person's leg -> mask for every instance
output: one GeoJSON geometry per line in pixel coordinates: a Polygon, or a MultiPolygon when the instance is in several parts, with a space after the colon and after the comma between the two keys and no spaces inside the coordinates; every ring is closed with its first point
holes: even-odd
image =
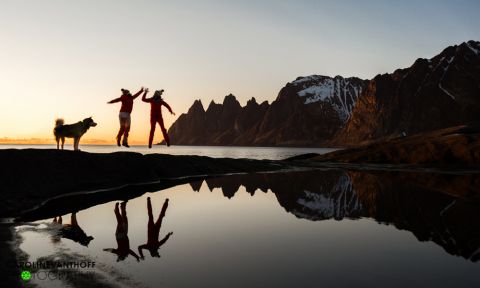
{"type": "Polygon", "coordinates": [[[118,132],[117,135],[116,139],[118,147],[119,146],[121,146],[121,140],[122,136],[124,133],[126,124],[126,120],[122,112],[119,115],[119,121],[120,127],[118,132]]]}
{"type": "Polygon", "coordinates": [[[117,224],[120,224],[122,221],[122,217],[119,211],[119,203],[117,203],[115,204],[115,208],[114,210],[117,222],[117,224]]]}
{"type": "Polygon", "coordinates": [[[126,209],[126,201],[125,201],[120,204],[121,208],[122,220],[125,233],[128,233],[128,221],[126,209]]]}
{"type": "Polygon", "coordinates": [[[119,234],[120,235],[124,232],[123,230],[122,217],[119,211],[119,204],[118,201],[115,205],[115,209],[114,210],[116,218],[117,224],[116,230],[115,234],[117,238],[119,234]]]}
{"type": "Polygon", "coordinates": [[[125,116],[125,121],[123,139],[122,145],[126,147],[129,147],[128,140],[129,133],[131,124],[131,117],[129,114],[126,118],[125,116]]]}
{"type": "Polygon", "coordinates": [[[117,145],[120,146],[121,146],[121,138],[124,133],[125,129],[125,127],[121,124],[120,123],[120,128],[116,137],[117,145]]]}
{"type": "Polygon", "coordinates": [[[168,208],[169,199],[167,198],[164,203],[160,213],[157,220],[155,224],[157,229],[159,231],[162,224],[162,221],[165,216],[167,208],[168,208]]]}
{"type": "Polygon", "coordinates": [[[160,118],[158,122],[161,128],[161,130],[163,134],[164,139],[168,147],[169,145],[170,147],[170,140],[166,129],[164,125],[163,118],[160,118]]]}
{"type": "Polygon", "coordinates": [[[156,127],[156,119],[151,119],[150,123],[151,125],[150,133],[149,138],[149,148],[152,148],[152,145],[155,131],[156,127]]]}
{"type": "Polygon", "coordinates": [[[153,223],[153,217],[151,201],[150,197],[147,198],[147,202],[148,218],[149,220],[148,221],[150,226],[150,223],[153,223]]]}

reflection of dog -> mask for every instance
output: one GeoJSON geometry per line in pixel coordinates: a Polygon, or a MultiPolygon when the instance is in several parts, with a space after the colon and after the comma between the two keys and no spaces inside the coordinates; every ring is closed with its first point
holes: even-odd
{"type": "MultiPolygon", "coordinates": [[[[72,240],[75,242],[79,243],[84,246],[88,246],[89,242],[94,239],[92,236],[88,236],[84,231],[79,225],[76,218],[76,213],[71,213],[71,224],[62,224],[62,216],[54,218],[53,223],[58,224],[62,226],[59,232],[58,236],[72,240]]],[[[55,239],[58,240],[60,239],[55,239]]]]}
{"type": "Polygon", "coordinates": [[[98,124],[95,123],[91,117],[90,117],[76,123],[68,125],[64,125],[64,119],[57,119],[55,123],[54,133],[57,145],[57,149],[59,149],[59,142],[61,139],[61,148],[63,151],[64,147],[65,138],[74,138],[74,150],[79,150],[79,143],[80,139],[87,131],[90,127],[94,127],[98,124]]]}

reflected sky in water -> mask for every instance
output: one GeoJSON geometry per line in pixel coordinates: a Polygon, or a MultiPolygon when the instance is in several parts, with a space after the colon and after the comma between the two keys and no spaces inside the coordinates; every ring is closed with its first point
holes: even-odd
{"type": "MultiPolygon", "coordinates": [[[[203,180],[144,195],[128,201],[126,205],[129,246],[138,255],[138,246],[147,243],[147,196],[151,199],[154,221],[158,216],[166,198],[170,201],[160,230],[159,241],[172,230],[173,234],[158,251],[160,258],[152,257],[148,251],[144,251],[145,259],[137,261],[132,254],[119,262],[115,254],[102,250],[117,247],[117,222],[114,210],[116,202],[105,203],[76,213],[78,224],[84,235],[79,232],[73,233],[74,237],[94,236],[87,247],[66,237],[65,226],[52,224],[51,218],[16,227],[24,241],[19,248],[30,255],[30,261],[69,257],[96,261],[96,281],[139,287],[286,287],[475,287],[479,285],[480,224],[478,196],[472,194],[478,183],[477,175],[462,176],[397,173],[329,171],[321,171],[239,175],[203,180]],[[458,189],[433,183],[442,183],[442,179],[449,183],[454,183],[458,189]]],[[[62,287],[66,284],[58,281],[54,283],[36,280],[41,287],[62,287]]],[[[64,225],[70,223],[71,214],[62,215],[64,225]]]]}

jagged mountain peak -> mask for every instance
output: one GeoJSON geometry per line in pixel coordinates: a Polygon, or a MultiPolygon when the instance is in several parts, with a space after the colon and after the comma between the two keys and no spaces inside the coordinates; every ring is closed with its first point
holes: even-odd
{"type": "Polygon", "coordinates": [[[190,107],[188,111],[189,115],[191,113],[205,112],[203,105],[200,99],[196,99],[198,100],[195,100],[191,107],[190,107]]]}
{"type": "Polygon", "coordinates": [[[230,95],[225,96],[223,103],[224,108],[225,107],[234,108],[240,108],[241,106],[240,104],[236,98],[233,94],[228,94],[230,95]]]}
{"type": "Polygon", "coordinates": [[[249,101],[248,99],[246,106],[253,105],[258,105],[258,103],[254,97],[252,97],[249,101]]]}

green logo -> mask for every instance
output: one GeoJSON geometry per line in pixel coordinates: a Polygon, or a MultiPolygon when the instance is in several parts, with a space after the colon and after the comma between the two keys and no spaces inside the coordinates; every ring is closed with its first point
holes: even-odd
{"type": "Polygon", "coordinates": [[[21,274],[21,278],[25,281],[27,281],[31,279],[31,273],[28,271],[22,271],[21,274]]]}

